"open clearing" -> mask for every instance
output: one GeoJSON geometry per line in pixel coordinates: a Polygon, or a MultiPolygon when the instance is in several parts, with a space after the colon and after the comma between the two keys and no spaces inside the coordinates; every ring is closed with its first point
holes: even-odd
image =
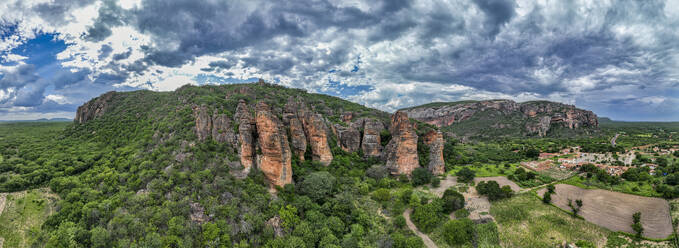
{"type": "Polygon", "coordinates": [[[581,219],[575,218],[560,210],[552,206],[543,203],[536,197],[529,193],[518,194],[511,198],[493,202],[489,212],[494,217],[498,224],[499,233],[502,247],[555,247],[565,241],[569,243],[574,243],[581,239],[592,243],[597,247],[603,247],[606,243],[606,237],[610,232],[605,229],[581,219]]]}
{"type": "Polygon", "coordinates": [[[2,246],[7,247],[29,247],[34,238],[34,231],[40,228],[41,224],[54,212],[54,207],[57,197],[47,189],[36,189],[26,191],[4,194],[4,208],[0,216],[0,239],[4,240],[2,246]]]}
{"type": "MultiPolygon", "coordinates": [[[[639,196],[604,190],[598,189],[583,189],[575,186],[564,184],[557,184],[555,188],[556,194],[552,194],[552,203],[557,206],[565,210],[570,211],[568,204],[568,199],[574,200],[581,199],[583,204],[579,214],[588,221],[614,231],[621,231],[629,233],[634,233],[631,227],[632,221],[632,215],[636,212],[641,212],[641,221],[644,228],[643,236],[658,239],[663,239],[672,234],[672,228],[670,218],[669,203],[663,199],[639,196]]],[[[547,189],[540,189],[537,194],[542,195],[547,189]]]]}

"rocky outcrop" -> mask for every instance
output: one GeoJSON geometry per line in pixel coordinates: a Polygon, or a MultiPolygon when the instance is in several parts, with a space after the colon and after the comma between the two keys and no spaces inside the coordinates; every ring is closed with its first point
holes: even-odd
{"type": "Polygon", "coordinates": [[[200,106],[193,106],[193,110],[195,122],[195,131],[199,141],[204,141],[210,136],[212,128],[212,119],[208,112],[208,106],[202,105],[200,106]]]}
{"type": "Polygon", "coordinates": [[[115,91],[110,91],[78,107],[74,121],[80,124],[82,124],[86,122],[102,116],[109,108],[109,103],[116,93],[115,91]]]}
{"type": "Polygon", "coordinates": [[[433,130],[424,135],[423,140],[425,144],[429,146],[429,163],[427,168],[432,174],[437,175],[442,175],[445,171],[445,164],[443,154],[444,143],[443,134],[439,131],[433,130]]]}
{"type": "Polygon", "coordinates": [[[581,127],[598,127],[598,117],[591,111],[579,109],[572,105],[566,105],[557,103],[542,101],[525,102],[521,104],[521,112],[528,117],[545,116],[550,116],[550,123],[556,124],[560,124],[568,128],[573,129],[581,127]]]}
{"type": "Polygon", "coordinates": [[[283,125],[276,115],[271,112],[271,108],[265,102],[259,102],[256,107],[256,123],[259,147],[261,154],[257,155],[258,166],[268,180],[271,186],[282,186],[292,183],[291,152],[289,146],[287,136],[283,125]]]}
{"type": "Polygon", "coordinates": [[[598,127],[598,120],[596,115],[590,111],[579,109],[572,105],[543,101],[536,101],[519,103],[509,100],[491,100],[487,101],[470,101],[429,104],[403,110],[411,118],[431,124],[438,127],[454,125],[465,121],[473,117],[477,120],[482,119],[490,125],[475,127],[479,129],[498,128],[510,128],[514,126],[524,126],[524,134],[544,136],[550,129],[552,125],[560,125],[572,129],[584,127],[598,127]]]}
{"type": "Polygon", "coordinates": [[[528,133],[531,134],[535,134],[542,137],[546,135],[550,128],[551,121],[551,117],[547,116],[542,116],[540,117],[535,117],[536,121],[529,121],[525,124],[525,128],[528,133]]]}
{"type": "MultiPolygon", "coordinates": [[[[303,156],[307,145],[311,147],[311,156],[313,161],[317,161],[326,166],[330,164],[333,158],[328,141],[328,130],[323,119],[317,114],[310,110],[302,100],[298,98],[296,99],[290,98],[286,105],[284,119],[291,123],[297,122],[294,120],[297,119],[301,122],[304,135],[298,134],[293,134],[291,129],[291,135],[298,141],[293,140],[295,149],[298,156],[303,156]],[[301,141],[302,136],[306,138],[306,143],[301,141]]],[[[295,132],[298,132],[299,128],[295,127],[295,132]]]]}
{"type": "Polygon", "coordinates": [[[360,148],[361,140],[361,135],[359,131],[355,128],[351,126],[347,127],[337,124],[333,125],[333,131],[337,138],[337,145],[342,149],[347,152],[356,152],[360,148]]]}
{"type": "Polygon", "coordinates": [[[362,122],[363,126],[363,137],[361,143],[361,148],[363,152],[364,156],[371,157],[382,157],[382,148],[380,134],[385,128],[381,121],[374,119],[366,119],[362,122]]]}
{"type": "Polygon", "coordinates": [[[235,148],[237,141],[237,137],[233,129],[231,119],[225,114],[221,114],[216,109],[210,116],[208,106],[202,105],[200,106],[194,106],[193,110],[195,122],[195,131],[199,141],[203,141],[211,137],[218,142],[232,144],[235,148]]]}
{"type": "Polygon", "coordinates": [[[291,137],[291,147],[295,156],[297,156],[300,161],[304,161],[306,157],[304,157],[307,147],[307,139],[304,130],[302,122],[297,115],[298,105],[294,100],[295,99],[290,98],[285,106],[283,117],[283,121],[289,128],[289,133],[291,137]]]}
{"type": "Polygon", "coordinates": [[[235,134],[232,122],[228,115],[224,114],[220,114],[216,109],[212,116],[212,136],[215,141],[222,143],[232,144],[235,147],[237,143],[237,135],[235,134]]]}
{"type": "Polygon", "coordinates": [[[392,137],[385,149],[384,156],[384,160],[386,160],[386,166],[390,169],[392,174],[401,174],[410,175],[415,168],[419,167],[419,162],[417,150],[417,145],[418,137],[415,131],[416,127],[415,123],[411,123],[406,113],[398,110],[392,117],[391,121],[390,130],[392,137]]]}
{"type": "Polygon", "coordinates": [[[251,112],[250,108],[245,101],[241,100],[238,105],[234,116],[235,122],[238,122],[238,139],[239,149],[238,149],[241,165],[243,166],[244,174],[248,174],[251,169],[255,164],[255,145],[256,141],[255,139],[256,129],[255,120],[251,112]]]}

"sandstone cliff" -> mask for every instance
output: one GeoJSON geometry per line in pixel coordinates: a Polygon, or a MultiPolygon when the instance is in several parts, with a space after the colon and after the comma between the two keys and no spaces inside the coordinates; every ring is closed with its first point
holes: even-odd
{"type": "Polygon", "coordinates": [[[415,168],[419,167],[419,162],[417,150],[417,145],[418,137],[415,131],[416,127],[415,123],[411,123],[406,113],[398,110],[393,116],[392,114],[390,129],[392,137],[385,149],[383,156],[386,161],[386,166],[390,169],[392,174],[403,174],[410,175],[415,168]]]}
{"type": "Polygon", "coordinates": [[[248,105],[242,100],[240,100],[235,112],[234,118],[238,125],[238,151],[241,164],[244,169],[244,174],[248,174],[251,169],[255,164],[255,140],[256,126],[255,120],[248,105]]]}
{"type": "Polygon", "coordinates": [[[256,107],[256,123],[259,148],[261,151],[261,155],[257,155],[258,167],[264,174],[272,186],[283,186],[292,182],[291,154],[286,133],[283,125],[279,119],[271,112],[271,108],[265,102],[259,102],[256,107]]]}
{"type": "Polygon", "coordinates": [[[382,148],[380,134],[385,128],[382,122],[378,120],[374,119],[366,119],[362,122],[363,124],[363,136],[361,144],[361,148],[365,156],[372,157],[382,157],[382,148]]]}
{"type": "Polygon", "coordinates": [[[442,134],[440,131],[432,130],[424,135],[423,139],[425,144],[429,146],[429,163],[427,168],[432,174],[437,175],[442,175],[445,171],[445,164],[443,154],[443,150],[445,142],[442,134]]]}
{"type": "Polygon", "coordinates": [[[473,121],[473,127],[466,128],[465,131],[473,132],[491,128],[513,130],[518,127],[521,134],[545,136],[553,126],[558,125],[570,129],[576,129],[584,127],[598,127],[597,116],[590,111],[579,109],[572,105],[543,101],[538,101],[519,103],[509,100],[491,100],[487,101],[469,101],[446,103],[434,103],[402,110],[411,118],[440,127],[463,125],[467,122],[473,121]]]}
{"type": "Polygon", "coordinates": [[[109,106],[108,102],[109,103],[116,93],[115,91],[110,91],[78,107],[75,118],[75,122],[82,124],[90,120],[92,120],[101,116],[106,112],[109,106]]]}

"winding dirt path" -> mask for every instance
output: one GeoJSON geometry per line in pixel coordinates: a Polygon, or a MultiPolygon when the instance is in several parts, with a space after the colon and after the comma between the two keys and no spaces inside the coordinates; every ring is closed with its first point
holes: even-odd
{"type": "Polygon", "coordinates": [[[404,213],[403,214],[406,221],[406,223],[409,229],[422,239],[426,247],[431,248],[438,248],[434,242],[425,234],[420,232],[411,220],[410,217],[411,212],[412,214],[412,209],[406,209],[404,213]]]}

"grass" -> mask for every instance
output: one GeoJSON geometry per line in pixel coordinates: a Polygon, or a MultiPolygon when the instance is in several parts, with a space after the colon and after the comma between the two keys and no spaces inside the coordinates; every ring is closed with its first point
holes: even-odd
{"type": "Polygon", "coordinates": [[[495,164],[485,164],[478,166],[473,165],[465,166],[456,166],[447,173],[451,175],[454,175],[460,170],[465,167],[470,169],[476,172],[476,177],[488,177],[503,176],[507,176],[513,174],[514,172],[519,166],[518,164],[510,163],[508,168],[501,165],[495,164]]]}
{"type": "Polygon", "coordinates": [[[512,198],[494,202],[491,207],[491,215],[493,215],[498,223],[500,231],[499,236],[501,243],[504,247],[554,247],[565,241],[572,243],[582,240],[591,242],[599,247],[603,246],[606,238],[610,231],[578,218],[574,218],[555,207],[544,204],[536,197],[528,193],[516,195],[512,198]]]}
{"type": "Polygon", "coordinates": [[[38,189],[12,193],[7,195],[4,210],[0,216],[0,237],[4,238],[4,247],[29,247],[34,240],[40,227],[45,220],[54,210],[54,199],[49,199],[55,196],[46,189],[38,189]]]}
{"type": "MultiPolygon", "coordinates": [[[[493,221],[488,223],[480,224],[474,224],[474,243],[476,243],[478,248],[498,248],[502,246],[500,246],[498,230],[497,226],[493,221]]],[[[445,240],[443,234],[444,229],[443,226],[444,221],[441,225],[428,234],[429,238],[440,248],[468,248],[475,247],[471,241],[465,244],[461,245],[449,245],[445,240]]]]}
{"type": "Polygon", "coordinates": [[[621,181],[621,183],[616,185],[609,185],[601,182],[595,179],[589,179],[578,176],[574,176],[561,182],[561,183],[568,184],[579,187],[585,189],[603,189],[618,192],[649,197],[662,197],[662,195],[655,191],[652,184],[647,182],[643,182],[621,181]]]}

